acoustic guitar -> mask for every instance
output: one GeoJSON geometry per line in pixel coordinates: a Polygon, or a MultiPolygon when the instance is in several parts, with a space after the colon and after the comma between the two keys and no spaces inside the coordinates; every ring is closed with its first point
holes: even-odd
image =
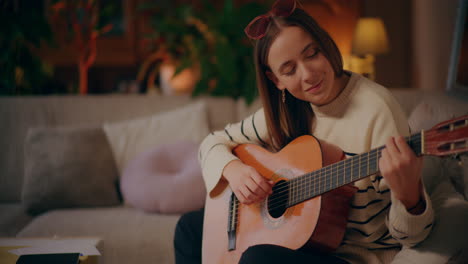
{"type": "MultiPolygon", "coordinates": [[[[241,144],[232,151],[242,162],[253,167],[264,177],[274,182],[273,191],[264,201],[248,205],[240,203],[229,187],[215,197],[207,196],[203,230],[202,259],[204,264],[238,263],[243,252],[250,246],[261,244],[272,244],[294,249],[305,248],[330,252],[336,249],[342,241],[346,227],[350,203],[356,189],[351,183],[375,174],[379,171],[378,164],[383,146],[347,159],[339,148],[310,136],[301,136],[291,142],[277,153],[272,153],[257,145],[251,144],[241,144]]],[[[405,139],[416,155],[431,155],[440,156],[453,155],[468,151],[468,114],[439,124],[427,131],[422,131],[405,139]]]]}

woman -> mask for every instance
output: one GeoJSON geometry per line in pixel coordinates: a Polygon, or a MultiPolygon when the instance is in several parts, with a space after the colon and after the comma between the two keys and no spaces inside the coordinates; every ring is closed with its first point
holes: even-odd
{"type": "MultiPolygon", "coordinates": [[[[273,245],[257,245],[246,250],[239,263],[282,263],[286,261],[294,263],[389,263],[402,246],[413,246],[424,240],[431,230],[433,215],[431,203],[421,182],[422,159],[415,156],[402,137],[409,134],[406,117],[397,102],[385,88],[359,75],[343,70],[341,56],[334,42],[324,30],[292,0],[278,0],[268,14],[257,17],[246,28],[246,35],[256,40],[254,53],[257,76],[257,84],[264,107],[239,123],[226,126],[225,130],[212,133],[200,145],[200,161],[209,195],[215,196],[229,186],[241,202],[247,204],[259,202],[271,193],[272,183],[263,178],[251,167],[242,162],[230,152],[235,146],[245,143],[256,143],[275,151],[279,150],[299,136],[309,134],[338,146],[349,156],[365,152],[382,145],[386,145],[379,163],[380,173],[353,183],[359,189],[353,198],[346,232],[342,245],[330,255],[293,250],[273,245]]],[[[198,260],[192,263],[199,263],[203,211],[187,214],[179,220],[175,239],[176,259],[178,263],[188,263],[190,258],[198,260]]]]}

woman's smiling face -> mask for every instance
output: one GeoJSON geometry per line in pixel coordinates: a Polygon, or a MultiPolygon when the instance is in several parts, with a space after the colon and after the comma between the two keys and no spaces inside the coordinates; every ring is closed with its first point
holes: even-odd
{"type": "Polygon", "coordinates": [[[277,88],[281,90],[286,89],[295,97],[301,100],[306,101],[318,106],[325,105],[329,103],[335,99],[344,87],[344,84],[336,79],[333,69],[328,59],[324,56],[315,40],[305,31],[301,28],[296,26],[283,27],[269,49],[268,60],[268,64],[272,72],[267,72],[267,76],[276,84],[277,88]]]}

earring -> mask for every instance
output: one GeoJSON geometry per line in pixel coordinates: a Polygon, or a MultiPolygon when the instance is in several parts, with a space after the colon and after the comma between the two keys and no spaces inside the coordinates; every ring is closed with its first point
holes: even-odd
{"type": "Polygon", "coordinates": [[[285,103],[286,98],[285,97],[285,92],[286,91],[282,90],[282,103],[285,103]]]}

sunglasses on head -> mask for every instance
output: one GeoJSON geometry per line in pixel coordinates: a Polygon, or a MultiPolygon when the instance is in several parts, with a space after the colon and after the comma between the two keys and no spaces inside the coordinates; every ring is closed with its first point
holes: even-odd
{"type": "Polygon", "coordinates": [[[248,24],[244,31],[249,38],[256,40],[260,39],[265,36],[266,32],[272,16],[281,17],[287,17],[291,15],[294,11],[296,7],[296,0],[277,0],[273,5],[271,10],[267,13],[256,17],[248,24]]]}

